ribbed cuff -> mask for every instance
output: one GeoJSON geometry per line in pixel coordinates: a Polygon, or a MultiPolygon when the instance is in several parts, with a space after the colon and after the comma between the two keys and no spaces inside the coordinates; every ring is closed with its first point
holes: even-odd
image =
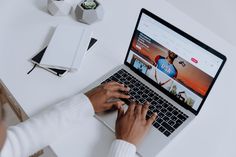
{"type": "Polygon", "coordinates": [[[135,145],[132,144],[122,140],[116,140],[112,143],[108,157],[134,157],[136,153],[136,149],[135,145]]]}

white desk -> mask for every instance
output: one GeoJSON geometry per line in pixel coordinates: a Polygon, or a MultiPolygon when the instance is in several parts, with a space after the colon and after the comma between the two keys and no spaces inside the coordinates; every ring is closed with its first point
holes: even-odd
{"type": "MultiPolygon", "coordinates": [[[[227,56],[228,60],[198,117],[167,146],[159,155],[163,157],[184,156],[189,156],[196,157],[203,156],[226,157],[236,156],[235,143],[236,136],[235,113],[236,108],[234,102],[236,84],[232,81],[236,80],[236,71],[232,68],[236,67],[236,63],[234,60],[236,57],[236,48],[232,46],[166,2],[162,0],[147,0],[143,1],[139,0],[101,0],[105,10],[105,17],[102,21],[90,26],[94,30],[94,34],[99,40],[97,46],[87,56],[78,72],[69,74],[61,79],[41,69],[37,68],[29,75],[25,74],[33,66],[27,60],[34,54],[41,49],[49,39],[51,27],[61,23],[68,23],[74,25],[82,25],[74,20],[72,17],[54,17],[49,15],[46,11],[46,0],[0,0],[0,76],[27,114],[32,115],[60,100],[79,91],[98,78],[103,74],[114,67],[123,62],[138,15],[141,7],[144,7],[204,42],[227,56]]],[[[105,157],[110,144],[114,137],[112,133],[105,129],[103,125],[93,118],[90,118],[83,126],[79,126],[68,132],[51,145],[56,154],[60,157],[105,157]]]]}

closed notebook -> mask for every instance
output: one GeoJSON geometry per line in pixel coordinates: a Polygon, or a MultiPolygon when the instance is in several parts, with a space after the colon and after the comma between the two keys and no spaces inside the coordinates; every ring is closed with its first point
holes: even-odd
{"type": "Polygon", "coordinates": [[[85,28],[77,26],[63,25],[58,25],[56,29],[52,38],[40,63],[43,66],[51,68],[56,68],[68,70],[70,70],[69,71],[78,69],[87,49],[91,38],[91,31],[85,28]]]}
{"type": "MultiPolygon", "coordinates": [[[[44,49],[43,49],[38,53],[34,56],[32,57],[30,61],[35,64],[34,67],[26,74],[30,74],[33,71],[36,66],[42,67],[42,68],[47,70],[58,76],[63,76],[69,71],[62,69],[54,68],[50,68],[42,66],[40,63],[44,55],[47,48],[46,46],[44,49]]],[[[97,41],[97,39],[93,38],[91,38],[91,39],[88,46],[87,51],[88,52],[94,45],[97,41]]]]}

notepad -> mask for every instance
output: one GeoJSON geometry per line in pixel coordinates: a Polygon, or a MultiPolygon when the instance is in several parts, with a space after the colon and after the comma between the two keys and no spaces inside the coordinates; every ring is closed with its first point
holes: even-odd
{"type": "Polygon", "coordinates": [[[55,68],[64,69],[69,71],[73,71],[78,69],[86,52],[90,42],[91,36],[91,31],[88,29],[80,26],[62,25],[58,25],[56,29],[50,42],[48,46],[40,63],[42,66],[50,68],[55,68]]]}
{"type": "MultiPolygon", "coordinates": [[[[65,75],[68,71],[64,69],[52,68],[45,67],[41,65],[41,61],[44,55],[47,48],[47,46],[44,48],[38,53],[29,60],[34,64],[33,68],[26,74],[30,74],[33,71],[36,66],[38,66],[50,72],[53,72],[51,73],[58,75],[56,76],[60,76],[60,77],[65,75]]],[[[91,38],[87,49],[87,54],[89,50],[94,46],[97,41],[97,39],[93,38],[91,38]]]]}

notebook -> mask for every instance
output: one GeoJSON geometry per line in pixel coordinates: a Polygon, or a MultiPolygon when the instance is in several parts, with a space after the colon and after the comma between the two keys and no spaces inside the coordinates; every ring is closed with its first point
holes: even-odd
{"type": "MultiPolygon", "coordinates": [[[[39,66],[50,72],[51,72],[56,75],[59,76],[64,76],[68,71],[64,69],[51,68],[45,67],[41,65],[41,61],[44,55],[47,48],[47,46],[38,53],[36,55],[32,57],[30,61],[35,64],[33,68],[28,72],[28,74],[33,71],[33,69],[37,66],[39,66]]],[[[94,45],[97,41],[97,39],[93,38],[91,38],[91,39],[88,46],[87,51],[88,52],[94,45]]]]}
{"type": "Polygon", "coordinates": [[[58,25],[56,29],[50,42],[46,50],[40,63],[42,66],[50,68],[62,69],[70,71],[77,70],[87,50],[91,37],[91,31],[85,28],[76,26],[66,25],[58,25]]]}

